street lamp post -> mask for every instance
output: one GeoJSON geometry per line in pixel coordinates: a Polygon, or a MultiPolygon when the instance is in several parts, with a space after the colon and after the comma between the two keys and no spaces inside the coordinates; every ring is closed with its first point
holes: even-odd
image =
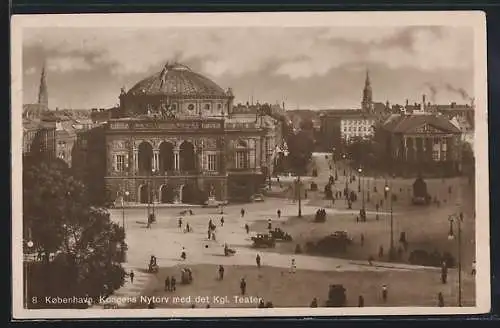
{"type": "Polygon", "coordinates": [[[450,228],[448,236],[449,241],[455,239],[453,228],[453,223],[456,222],[458,231],[457,235],[458,253],[458,264],[457,262],[458,268],[458,306],[462,308],[462,285],[461,287],[462,279],[462,270],[461,265],[462,267],[461,254],[461,224],[463,221],[463,214],[461,211],[458,215],[454,214],[449,216],[450,228]]]}
{"type": "Polygon", "coordinates": [[[156,170],[153,168],[151,171],[151,201],[152,211],[153,221],[155,218],[155,192],[153,180],[153,175],[155,174],[156,170]]]}
{"type": "Polygon", "coordinates": [[[394,240],[393,221],[393,212],[392,195],[389,195],[389,192],[391,192],[392,182],[389,186],[386,181],[386,184],[384,188],[385,192],[386,203],[387,201],[387,196],[391,197],[390,198],[390,246],[389,253],[390,257],[392,257],[394,253],[394,240]]]}
{"type": "Polygon", "coordinates": [[[122,226],[124,230],[125,228],[125,198],[127,198],[128,200],[129,192],[127,191],[125,191],[122,196],[122,226]]]}
{"type": "MultiPolygon", "coordinates": [[[[29,303],[28,298],[29,300],[29,278],[30,280],[29,273],[29,258],[25,258],[23,262],[24,262],[25,270],[23,274],[24,278],[24,304],[25,309],[28,309],[29,303]]],[[[26,245],[28,249],[28,254],[31,254],[31,250],[34,245],[33,241],[30,239],[26,244],[26,245]]]]}
{"type": "Polygon", "coordinates": [[[365,192],[364,183],[365,181],[363,179],[363,187],[361,190],[361,186],[362,174],[363,170],[360,166],[360,168],[358,168],[359,178],[359,190],[362,191],[362,209],[364,212],[365,208],[365,192]]]}
{"type": "Polygon", "coordinates": [[[358,168],[358,174],[359,172],[358,181],[358,192],[361,192],[361,177],[362,169],[360,168],[358,168]]]}

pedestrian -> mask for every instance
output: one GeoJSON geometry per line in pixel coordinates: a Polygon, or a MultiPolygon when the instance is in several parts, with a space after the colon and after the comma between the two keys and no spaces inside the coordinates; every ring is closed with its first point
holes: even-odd
{"type": "Polygon", "coordinates": [[[220,223],[221,221],[221,227],[225,226],[224,225],[224,217],[221,217],[220,223]]]}
{"type": "Polygon", "coordinates": [[[224,276],[224,268],[221,264],[219,267],[218,273],[219,271],[219,280],[223,280],[224,276]]]}
{"type": "Polygon", "coordinates": [[[370,255],[368,259],[368,262],[371,267],[373,264],[373,259],[374,261],[373,256],[370,255]]]}
{"type": "Polygon", "coordinates": [[[240,290],[242,295],[245,295],[246,291],[246,283],[245,278],[242,278],[240,282],[240,290]]]}
{"type": "Polygon", "coordinates": [[[439,292],[438,295],[438,306],[440,307],[444,307],[444,298],[442,292],[439,292]]]}
{"type": "Polygon", "coordinates": [[[270,218],[268,220],[268,230],[272,230],[272,222],[270,218]]]}
{"type": "Polygon", "coordinates": [[[475,276],[476,274],[476,262],[475,259],[472,263],[472,266],[471,275],[475,276]]]}
{"type": "Polygon", "coordinates": [[[189,223],[186,223],[186,232],[188,232],[189,233],[191,229],[189,223]]]}
{"type": "Polygon", "coordinates": [[[175,276],[172,276],[170,280],[170,287],[171,291],[176,291],[176,280],[175,276]]]}
{"type": "Polygon", "coordinates": [[[318,306],[318,302],[316,297],[314,298],[313,299],[310,305],[311,308],[317,308],[318,306]]]}
{"type": "Polygon", "coordinates": [[[167,276],[165,280],[165,285],[164,287],[165,291],[171,291],[170,278],[167,276]]]}
{"type": "Polygon", "coordinates": [[[356,216],[356,221],[358,224],[359,220],[359,216],[356,216]]]}
{"type": "Polygon", "coordinates": [[[249,225],[247,224],[245,224],[245,228],[247,235],[249,232],[249,225]]]}
{"type": "Polygon", "coordinates": [[[179,217],[178,220],[178,228],[181,229],[182,227],[182,217],[179,217]]]}
{"type": "Polygon", "coordinates": [[[265,304],[263,299],[260,299],[258,306],[258,308],[265,308],[265,304]]]}
{"type": "Polygon", "coordinates": [[[281,210],[279,209],[278,208],[277,213],[278,218],[282,217],[281,216],[281,210]]]}
{"type": "Polygon", "coordinates": [[[361,242],[361,246],[364,246],[364,235],[362,232],[360,240],[361,242]]]}
{"type": "Polygon", "coordinates": [[[375,206],[376,208],[377,213],[379,209],[379,204],[375,204],[377,205],[375,206]]]}
{"type": "Polygon", "coordinates": [[[181,258],[182,260],[186,260],[187,256],[186,252],[183,246],[181,254],[181,258]]]}
{"type": "Polygon", "coordinates": [[[133,270],[131,270],[130,275],[129,273],[131,283],[133,283],[134,277],[135,275],[133,270]]]}
{"type": "Polygon", "coordinates": [[[364,307],[364,297],[361,295],[359,295],[358,300],[358,307],[364,307]]]}
{"type": "Polygon", "coordinates": [[[291,262],[291,266],[290,271],[291,273],[295,273],[296,271],[296,263],[294,258],[292,258],[291,262]]]}
{"type": "Polygon", "coordinates": [[[245,209],[242,208],[240,212],[241,213],[241,217],[243,218],[245,214],[245,209]]]}
{"type": "Polygon", "coordinates": [[[256,259],[256,263],[258,268],[260,269],[261,265],[261,258],[259,254],[257,254],[256,259]]]}
{"type": "Polygon", "coordinates": [[[384,284],[382,287],[382,299],[385,304],[387,301],[388,296],[388,292],[387,285],[384,284]]]}
{"type": "Polygon", "coordinates": [[[307,199],[308,198],[307,191],[308,190],[304,190],[304,198],[307,199]]]}
{"type": "Polygon", "coordinates": [[[153,309],[155,308],[155,304],[152,299],[151,299],[148,304],[148,309],[153,309]]]}
{"type": "Polygon", "coordinates": [[[379,252],[378,254],[379,258],[382,258],[384,255],[384,250],[382,244],[379,248],[379,252]]]}
{"type": "Polygon", "coordinates": [[[442,284],[446,284],[447,282],[447,267],[444,261],[443,264],[443,265],[441,269],[441,280],[442,284]]]}

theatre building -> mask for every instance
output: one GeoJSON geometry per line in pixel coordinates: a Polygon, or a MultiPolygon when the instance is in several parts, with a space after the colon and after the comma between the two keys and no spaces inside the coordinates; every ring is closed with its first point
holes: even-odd
{"type": "Polygon", "coordinates": [[[233,94],[230,88],[225,90],[206,77],[193,71],[189,67],[176,63],[167,63],[160,72],[144,79],[127,91],[122,89],[119,108],[114,111],[113,117],[104,126],[106,168],[104,180],[108,192],[114,200],[124,198],[126,202],[195,203],[208,199],[222,201],[247,200],[258,191],[265,180],[261,168],[266,166],[266,154],[275,147],[275,126],[267,119],[240,119],[238,113],[233,112],[233,94]]]}
{"type": "Polygon", "coordinates": [[[381,145],[384,153],[382,157],[388,159],[387,167],[391,169],[393,174],[414,176],[418,174],[433,176],[448,176],[460,173],[461,151],[461,131],[455,126],[443,115],[428,113],[424,111],[419,112],[415,111],[411,114],[402,114],[392,115],[384,123],[377,127],[376,138],[381,145]]]}

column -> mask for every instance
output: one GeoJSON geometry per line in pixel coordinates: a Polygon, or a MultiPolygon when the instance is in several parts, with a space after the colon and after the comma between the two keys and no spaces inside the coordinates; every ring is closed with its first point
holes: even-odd
{"type": "Polygon", "coordinates": [[[203,149],[200,145],[197,149],[196,155],[197,161],[197,166],[195,169],[199,172],[200,172],[204,171],[203,160],[204,154],[203,149]]]}
{"type": "Polygon", "coordinates": [[[176,149],[174,151],[174,170],[177,171],[179,170],[179,151],[180,150],[176,149]]]}
{"type": "Polygon", "coordinates": [[[404,149],[403,160],[406,161],[407,161],[408,157],[408,153],[407,138],[408,137],[404,136],[404,149]]]}
{"type": "Polygon", "coordinates": [[[438,155],[437,159],[438,157],[438,161],[442,161],[441,152],[442,154],[442,141],[443,143],[442,137],[439,137],[439,142],[438,155]]]}
{"type": "Polygon", "coordinates": [[[133,150],[133,162],[132,173],[134,173],[138,172],[138,150],[139,149],[135,148],[133,150]]]}
{"type": "Polygon", "coordinates": [[[412,137],[412,146],[413,150],[412,148],[413,153],[412,160],[415,161],[416,161],[417,157],[417,139],[416,137],[412,137]]]}
{"type": "Polygon", "coordinates": [[[160,152],[159,150],[155,150],[153,153],[155,158],[155,171],[159,171],[160,169],[160,152]]]}

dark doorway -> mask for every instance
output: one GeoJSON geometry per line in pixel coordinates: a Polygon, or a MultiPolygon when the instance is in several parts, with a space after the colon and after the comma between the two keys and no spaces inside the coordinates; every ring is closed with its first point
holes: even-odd
{"type": "Polygon", "coordinates": [[[139,189],[139,202],[144,204],[149,202],[148,191],[148,186],[146,185],[141,185],[139,189]]]}
{"type": "Polygon", "coordinates": [[[173,203],[175,199],[175,194],[173,188],[168,186],[169,185],[162,185],[160,191],[161,202],[164,203],[173,203]]]}
{"type": "Polygon", "coordinates": [[[198,202],[197,195],[197,190],[194,186],[190,184],[187,184],[180,188],[182,188],[182,203],[189,204],[194,204],[198,202]]]}

